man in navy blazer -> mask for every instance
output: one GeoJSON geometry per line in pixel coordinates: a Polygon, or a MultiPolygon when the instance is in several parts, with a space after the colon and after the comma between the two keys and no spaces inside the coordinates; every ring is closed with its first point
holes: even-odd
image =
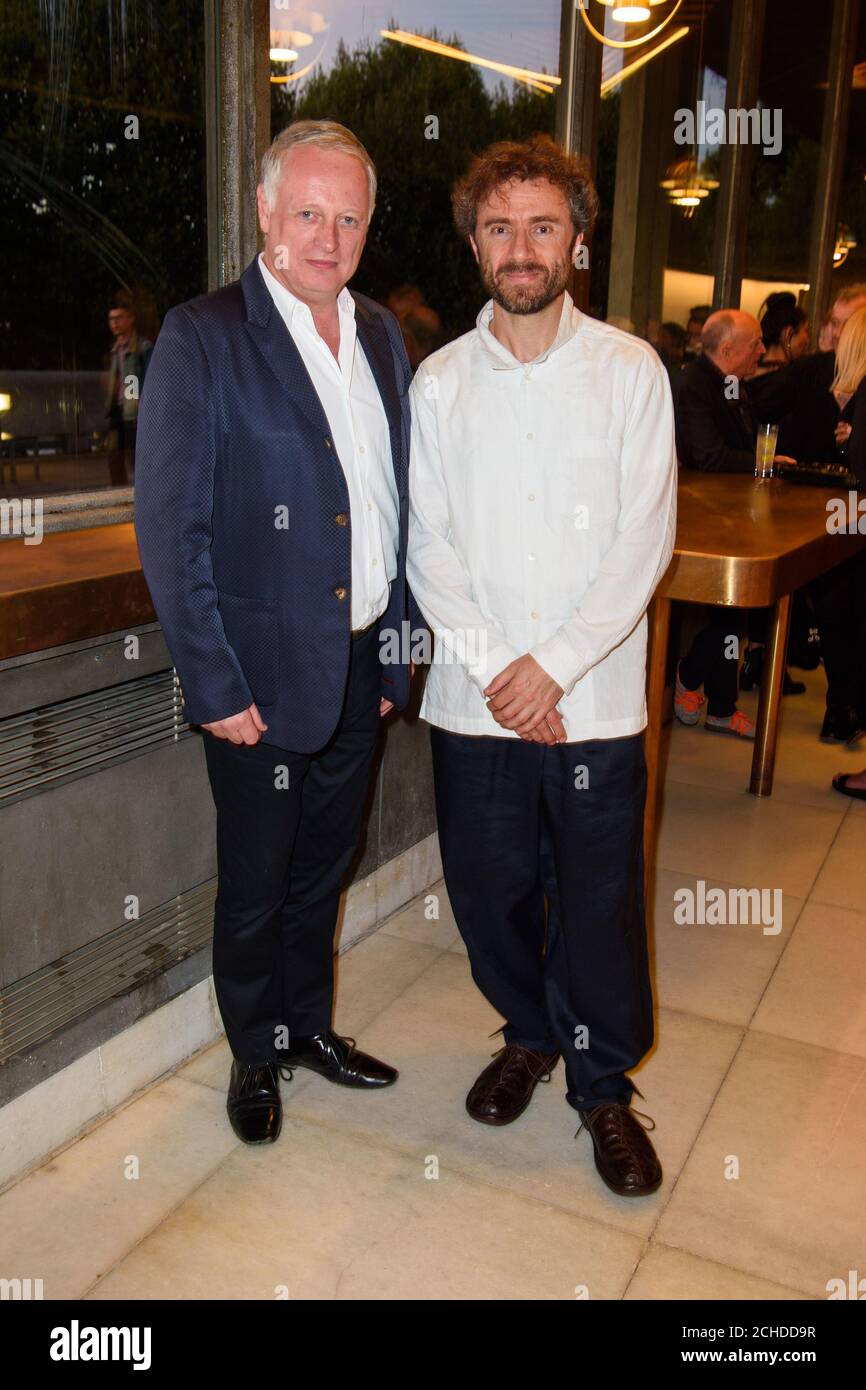
{"type": "Polygon", "coordinates": [[[332,1030],[333,940],[343,878],[356,848],[381,715],[407,704],[411,669],[404,640],[419,612],[407,592],[405,566],[408,520],[409,366],[397,320],[387,309],[345,288],[360,260],[375,199],[376,173],[368,153],[349,131],[333,122],[305,121],[283,131],[263,158],[257,208],[266,246],[236,283],[170,310],[155,345],[140,405],[135,476],[136,527],[143,568],[180,683],[185,718],[202,727],[208,773],[217,811],[218,882],[213,947],[214,985],[233,1056],[227,1106],[232,1127],[246,1143],[274,1141],[282,1125],[278,1075],[304,1065],[340,1084],[374,1089],[393,1083],[398,1073],[332,1030]]]}

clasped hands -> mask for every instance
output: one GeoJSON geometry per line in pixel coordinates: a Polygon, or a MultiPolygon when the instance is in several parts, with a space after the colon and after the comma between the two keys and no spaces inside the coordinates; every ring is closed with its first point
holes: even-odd
{"type": "Polygon", "coordinates": [[[516,733],[525,740],[551,745],[566,741],[564,725],[556,705],[566,692],[539,664],[531,654],[527,653],[508,664],[484,689],[488,709],[498,724],[516,733]]]}

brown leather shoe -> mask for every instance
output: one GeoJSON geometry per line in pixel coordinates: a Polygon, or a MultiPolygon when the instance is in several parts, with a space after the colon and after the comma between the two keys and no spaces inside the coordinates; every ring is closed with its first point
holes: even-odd
{"type": "Polygon", "coordinates": [[[538,1082],[548,1082],[559,1057],[558,1053],[545,1055],[512,1042],[504,1046],[477,1078],[466,1099],[466,1108],[472,1118],[483,1123],[493,1125],[505,1125],[519,1117],[527,1107],[538,1082]]]}
{"type": "MultiPolygon", "coordinates": [[[[656,1191],[662,1182],[662,1169],[652,1144],[633,1110],[627,1104],[602,1104],[581,1113],[582,1123],[581,1128],[586,1128],[592,1136],[596,1168],[609,1189],[622,1196],[643,1196],[656,1191]]],[[[656,1128],[651,1119],[648,1128],[656,1128]]]]}

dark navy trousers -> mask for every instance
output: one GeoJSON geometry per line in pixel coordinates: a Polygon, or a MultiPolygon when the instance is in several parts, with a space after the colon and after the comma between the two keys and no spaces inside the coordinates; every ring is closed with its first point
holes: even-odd
{"type": "Polygon", "coordinates": [[[203,729],[207,769],[217,813],[218,888],[214,916],[213,971],[217,999],[232,1054],[245,1063],[280,1061],[277,1039],[285,1028],[290,1036],[311,1036],[331,1028],[334,985],[333,954],[341,891],[358,843],[373,760],[379,738],[381,671],[376,624],[352,643],[344,702],[338,726],[326,745],[314,754],[299,753],[264,741],[249,746],[232,744],[203,729]]]}
{"type": "Polygon", "coordinates": [[[628,1103],[634,1086],[625,1073],[639,1062],[653,1043],[653,1010],[645,925],[643,877],[643,815],[647,787],[642,735],[547,746],[512,738],[460,735],[433,726],[431,733],[438,827],[446,886],[455,918],[468,951],[473,978],[488,1001],[505,1018],[504,1039],[547,1053],[560,1052],[565,1064],[568,1103],[578,1110],[604,1102],[628,1103]]]}

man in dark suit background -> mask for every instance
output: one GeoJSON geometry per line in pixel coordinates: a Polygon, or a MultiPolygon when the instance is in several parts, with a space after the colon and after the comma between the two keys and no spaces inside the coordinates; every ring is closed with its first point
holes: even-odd
{"type": "MultiPolygon", "coordinates": [[[[746,379],[754,369],[764,349],[760,326],[754,316],[732,309],[716,311],[705,320],[702,336],[703,353],[679,372],[673,382],[677,452],[681,467],[708,472],[754,474],[757,423],[753,414],[746,379]]],[[[730,609],[711,608],[709,624],[699,632],[676,670],[674,712],[682,724],[696,725],[704,698],[709,702],[704,728],[754,740],[756,727],[737,706],[738,660],[730,609]]],[[[750,640],[749,659],[754,663],[764,644],[765,614],[750,610],[748,620],[750,640]]],[[[797,689],[786,675],[786,690],[797,689]]]]}
{"type": "Polygon", "coordinates": [[[218,885],[212,962],[217,998],[233,1055],[227,1106],[233,1129],[245,1143],[275,1141],[281,1128],[279,1064],[310,1067],[338,1084],[376,1089],[394,1082],[398,1073],[332,1030],[333,940],[343,879],[357,844],[381,714],[406,705],[411,671],[404,645],[398,663],[380,664],[380,634],[403,633],[410,600],[406,585],[409,366],[397,322],[389,311],[345,288],[360,260],[375,200],[376,176],[370,157],[351,132],[335,123],[304,121],[282,131],[263,159],[257,206],[266,247],[235,284],[171,309],[154,348],[139,416],[136,479],[136,526],[144,573],[180,680],[186,719],[200,725],[217,816],[218,885]]]}

